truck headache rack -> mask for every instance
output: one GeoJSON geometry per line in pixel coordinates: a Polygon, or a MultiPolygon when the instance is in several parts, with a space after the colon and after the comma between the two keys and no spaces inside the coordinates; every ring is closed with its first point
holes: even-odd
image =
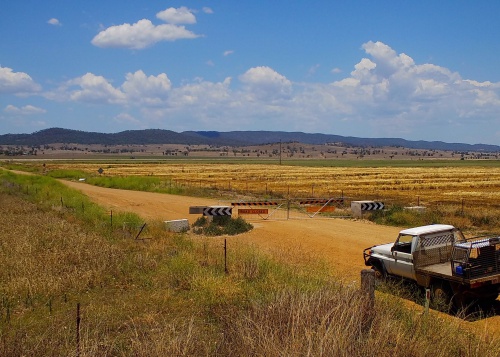
{"type": "Polygon", "coordinates": [[[462,277],[466,279],[470,279],[498,274],[500,273],[500,236],[486,238],[473,238],[469,239],[465,242],[459,243],[454,246],[451,259],[452,265],[452,275],[462,277]]]}
{"type": "Polygon", "coordinates": [[[414,252],[414,264],[416,269],[431,265],[449,262],[451,257],[453,244],[457,238],[454,233],[448,233],[429,237],[421,237],[414,252]]]}

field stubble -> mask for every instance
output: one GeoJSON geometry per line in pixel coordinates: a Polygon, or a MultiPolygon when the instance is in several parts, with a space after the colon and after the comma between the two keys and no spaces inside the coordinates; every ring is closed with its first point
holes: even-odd
{"type": "Polygon", "coordinates": [[[158,185],[165,187],[174,185],[192,189],[206,189],[215,190],[223,194],[238,194],[250,197],[270,198],[321,198],[344,197],[347,203],[353,200],[374,200],[383,201],[387,206],[424,206],[432,210],[438,210],[451,220],[449,223],[468,228],[474,227],[494,231],[500,230],[500,167],[465,166],[435,167],[311,167],[263,164],[207,164],[205,163],[145,163],[135,164],[113,163],[108,164],[70,163],[55,163],[47,166],[45,170],[80,170],[91,176],[118,177],[154,177],[159,179],[158,185]],[[101,166],[104,171],[100,176],[97,171],[101,166]]]}

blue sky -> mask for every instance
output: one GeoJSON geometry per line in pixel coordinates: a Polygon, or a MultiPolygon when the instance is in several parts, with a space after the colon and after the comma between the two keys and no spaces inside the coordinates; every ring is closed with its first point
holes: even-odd
{"type": "Polygon", "coordinates": [[[262,130],[295,131],[365,137],[397,137],[413,140],[500,144],[500,1],[423,0],[419,1],[288,1],[187,1],[3,0],[0,6],[0,133],[29,133],[53,127],[99,132],[116,132],[135,129],[156,128],[178,131],[193,130],[262,130]]]}

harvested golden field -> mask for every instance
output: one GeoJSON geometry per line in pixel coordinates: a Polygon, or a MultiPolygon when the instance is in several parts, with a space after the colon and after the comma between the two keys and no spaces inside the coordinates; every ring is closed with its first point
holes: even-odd
{"type": "Polygon", "coordinates": [[[430,204],[446,202],[464,203],[468,206],[475,205],[500,206],[500,167],[311,167],[257,164],[236,164],[164,163],[117,164],[57,163],[48,165],[46,169],[82,170],[91,175],[98,175],[97,170],[102,167],[104,176],[154,176],[183,185],[204,188],[216,188],[220,190],[261,195],[289,197],[326,197],[341,196],[362,199],[396,200],[406,204],[430,204]]]}
{"type": "Polygon", "coordinates": [[[390,221],[383,217],[378,223],[402,226],[409,226],[439,222],[453,224],[463,229],[471,230],[473,234],[500,233],[500,161],[410,161],[331,161],[335,166],[325,166],[325,161],[305,160],[280,165],[269,161],[252,162],[221,160],[217,161],[199,160],[113,161],[47,161],[40,162],[28,160],[13,165],[5,164],[12,169],[19,169],[44,173],[58,178],[73,179],[86,178],[88,183],[105,187],[118,188],[235,200],[290,199],[292,203],[296,199],[322,198],[343,198],[344,208],[350,208],[350,201],[371,200],[383,202],[386,209],[405,211],[390,221]],[[411,214],[405,207],[423,206],[427,215],[411,214]]]}

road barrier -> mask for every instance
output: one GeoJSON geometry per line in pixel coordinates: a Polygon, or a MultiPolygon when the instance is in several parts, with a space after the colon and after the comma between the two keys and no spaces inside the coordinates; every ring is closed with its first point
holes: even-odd
{"type": "Polygon", "coordinates": [[[237,208],[237,215],[244,215],[246,219],[250,219],[254,218],[267,220],[272,218],[278,220],[282,219],[299,218],[301,219],[322,216],[330,217],[335,212],[337,208],[343,208],[344,202],[344,197],[337,197],[333,198],[319,198],[287,199],[267,201],[246,201],[230,202],[231,206],[237,208]]]}
{"type": "Polygon", "coordinates": [[[352,201],[351,204],[351,210],[354,217],[356,217],[361,218],[365,212],[370,211],[383,210],[385,206],[384,203],[376,201],[352,201]]]}
{"type": "Polygon", "coordinates": [[[267,201],[219,201],[221,206],[193,206],[189,208],[189,214],[201,214],[205,216],[231,216],[235,207],[238,216],[245,216],[246,220],[254,218],[267,220],[272,218],[278,220],[313,218],[317,217],[330,218],[362,217],[363,212],[381,210],[385,208],[384,202],[374,201],[352,201],[350,207],[346,206],[346,199],[343,197],[334,197],[330,198],[304,198],[286,199],[267,201]]]}
{"type": "Polygon", "coordinates": [[[234,206],[276,206],[280,205],[280,203],[276,201],[249,201],[245,202],[231,202],[231,205],[234,206]]]}
{"type": "Polygon", "coordinates": [[[206,216],[231,216],[232,214],[232,207],[226,206],[208,206],[210,207],[205,207],[203,210],[203,215],[206,216]]]}

